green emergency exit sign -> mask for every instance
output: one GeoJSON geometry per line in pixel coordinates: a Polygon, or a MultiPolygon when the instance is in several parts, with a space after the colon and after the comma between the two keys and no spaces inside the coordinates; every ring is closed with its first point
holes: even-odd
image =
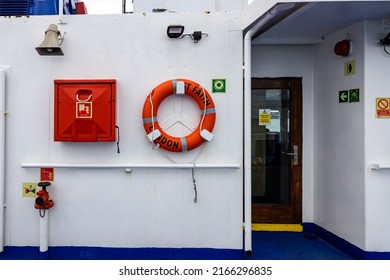
{"type": "Polygon", "coordinates": [[[344,91],[339,91],[339,103],[348,103],[349,101],[349,95],[348,90],[342,90],[344,91]]]}
{"type": "Polygon", "coordinates": [[[338,98],[339,96],[339,103],[355,103],[360,102],[360,89],[358,88],[354,89],[352,89],[339,91],[338,98]]]}

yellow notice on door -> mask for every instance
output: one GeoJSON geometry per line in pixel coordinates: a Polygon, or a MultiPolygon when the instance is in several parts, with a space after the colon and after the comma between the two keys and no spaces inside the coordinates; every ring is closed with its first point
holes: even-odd
{"type": "Polygon", "coordinates": [[[259,125],[270,125],[271,123],[271,110],[269,109],[259,109],[259,125]]]}

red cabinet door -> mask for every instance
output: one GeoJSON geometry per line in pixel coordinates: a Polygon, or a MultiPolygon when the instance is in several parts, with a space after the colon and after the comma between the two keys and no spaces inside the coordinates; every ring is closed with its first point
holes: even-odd
{"type": "Polygon", "coordinates": [[[54,110],[54,141],[86,142],[107,141],[116,141],[115,127],[116,123],[116,84],[115,80],[54,80],[55,87],[54,110]]]}

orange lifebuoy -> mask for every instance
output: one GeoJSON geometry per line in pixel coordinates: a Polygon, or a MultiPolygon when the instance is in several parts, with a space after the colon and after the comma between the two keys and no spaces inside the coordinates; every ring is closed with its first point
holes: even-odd
{"type": "Polygon", "coordinates": [[[150,135],[156,133],[157,138],[153,137],[148,140],[152,141],[163,149],[174,152],[183,152],[192,150],[200,146],[205,140],[209,141],[212,136],[212,131],[214,128],[216,117],[215,105],[209,93],[196,82],[186,79],[175,79],[166,81],[155,87],[147,97],[144,104],[142,116],[144,128],[147,135],[150,135]],[[157,119],[157,114],[158,108],[164,99],[171,95],[176,94],[177,90],[176,91],[179,81],[183,85],[184,82],[184,94],[192,98],[198,104],[200,111],[200,121],[196,129],[191,133],[184,137],[174,137],[166,133],[160,126],[157,119]]]}

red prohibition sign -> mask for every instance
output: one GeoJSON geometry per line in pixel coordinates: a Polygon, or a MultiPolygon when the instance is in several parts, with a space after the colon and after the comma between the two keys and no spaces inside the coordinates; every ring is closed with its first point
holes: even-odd
{"type": "Polygon", "coordinates": [[[377,103],[377,105],[380,109],[384,110],[382,109],[387,109],[389,105],[388,100],[384,99],[380,99],[377,103]]]}

